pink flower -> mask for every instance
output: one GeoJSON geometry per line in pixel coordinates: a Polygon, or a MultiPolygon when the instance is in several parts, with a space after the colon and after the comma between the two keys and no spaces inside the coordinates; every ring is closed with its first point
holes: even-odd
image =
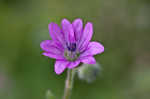
{"type": "Polygon", "coordinates": [[[93,27],[91,22],[87,22],[83,30],[83,24],[81,19],[75,19],[72,23],[72,25],[67,19],[63,19],[61,23],[61,28],[56,24],[52,22],[48,25],[50,36],[52,39],[53,40],[48,40],[42,41],[40,45],[42,49],[42,50],[46,51],[43,54],[43,55],[56,59],[55,66],[55,70],[56,74],[60,74],[67,68],[72,69],[79,65],[80,62],[87,64],[95,64],[96,62],[95,58],[93,56],[97,54],[104,52],[104,46],[99,43],[94,41],[92,42],[89,41],[91,40],[93,33],[93,27]]]}

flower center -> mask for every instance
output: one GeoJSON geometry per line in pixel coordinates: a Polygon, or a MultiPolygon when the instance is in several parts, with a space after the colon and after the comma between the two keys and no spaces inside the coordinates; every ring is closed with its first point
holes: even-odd
{"type": "Polygon", "coordinates": [[[67,44],[67,48],[69,51],[74,52],[76,49],[76,43],[69,43],[71,44],[67,44]]]}
{"type": "Polygon", "coordinates": [[[74,61],[78,58],[79,54],[76,50],[76,43],[68,43],[70,44],[66,43],[67,47],[67,48],[64,53],[65,58],[70,61],[74,61]]]}

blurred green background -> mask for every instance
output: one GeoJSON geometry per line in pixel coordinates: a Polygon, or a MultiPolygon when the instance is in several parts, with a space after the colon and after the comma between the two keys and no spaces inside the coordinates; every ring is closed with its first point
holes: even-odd
{"type": "Polygon", "coordinates": [[[105,47],[105,53],[96,56],[96,60],[100,63],[102,67],[102,71],[100,75],[95,82],[89,84],[84,81],[80,81],[77,76],[75,80],[73,92],[71,99],[150,99],[150,29],[150,0],[1,0],[0,3],[0,99],[45,99],[45,92],[49,89],[55,94],[57,99],[61,99],[63,94],[65,77],[66,77],[66,71],[61,75],[56,75],[54,71],[54,64],[55,60],[46,57],[41,55],[42,51],[40,48],[40,42],[43,40],[50,39],[48,31],[48,24],[51,22],[56,22],[58,25],[64,17],[72,21],[76,18],[82,18],[85,24],[88,20],[89,21],[93,22],[94,28],[94,32],[93,39],[102,43],[105,47]]]}

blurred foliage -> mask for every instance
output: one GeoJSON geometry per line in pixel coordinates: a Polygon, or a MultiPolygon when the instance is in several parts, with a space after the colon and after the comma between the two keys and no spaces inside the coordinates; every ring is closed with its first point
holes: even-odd
{"type": "Polygon", "coordinates": [[[100,77],[93,83],[89,84],[81,81],[76,77],[72,97],[72,99],[141,99],[150,99],[150,78],[149,80],[150,72],[150,48],[149,44],[150,40],[150,0],[1,0],[0,3],[0,99],[45,99],[45,93],[49,88],[54,93],[58,99],[62,96],[64,87],[64,83],[66,72],[59,76],[55,74],[53,65],[55,60],[45,57],[41,55],[42,51],[39,45],[42,40],[50,39],[48,31],[48,24],[53,21],[59,24],[63,18],[67,18],[71,21],[77,18],[82,18],[85,24],[88,20],[94,23],[94,31],[93,40],[100,41],[105,47],[105,53],[96,56],[97,61],[101,63],[103,70],[100,77]]]}

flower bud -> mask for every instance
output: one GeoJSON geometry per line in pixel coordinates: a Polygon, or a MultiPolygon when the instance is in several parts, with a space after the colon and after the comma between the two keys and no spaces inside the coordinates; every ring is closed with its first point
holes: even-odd
{"type": "Polygon", "coordinates": [[[96,78],[100,73],[101,69],[99,64],[97,63],[95,64],[84,64],[79,68],[77,72],[78,74],[79,79],[87,81],[89,83],[94,82],[92,81],[96,80],[96,78]]]}
{"type": "Polygon", "coordinates": [[[55,98],[50,90],[47,90],[46,95],[46,99],[55,99],[55,98]]]}

